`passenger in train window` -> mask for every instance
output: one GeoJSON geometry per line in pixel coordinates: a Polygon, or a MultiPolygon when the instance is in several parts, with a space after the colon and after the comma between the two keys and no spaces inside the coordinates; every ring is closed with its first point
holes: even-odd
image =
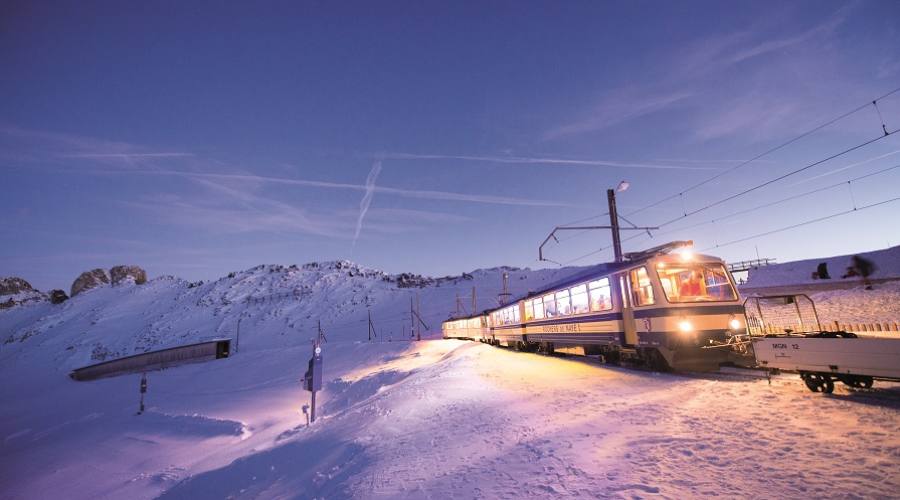
{"type": "Polygon", "coordinates": [[[589,286],[590,292],[590,305],[592,311],[600,311],[612,309],[611,295],[609,281],[606,277],[602,279],[590,282],[589,286]]]}
{"type": "Polygon", "coordinates": [[[569,290],[567,289],[555,293],[556,301],[556,310],[558,315],[563,316],[567,315],[571,315],[571,307],[569,294],[569,290]]]}
{"type": "Polygon", "coordinates": [[[589,303],[586,284],[582,284],[570,289],[571,296],[572,310],[574,314],[581,314],[589,312],[589,303]]]}
{"type": "Polygon", "coordinates": [[[543,297],[543,302],[545,313],[547,318],[552,318],[558,316],[555,299],[552,293],[543,297]]]}
{"type": "Polygon", "coordinates": [[[545,315],[544,310],[542,299],[539,298],[532,300],[535,317],[535,319],[544,319],[545,315]]]}

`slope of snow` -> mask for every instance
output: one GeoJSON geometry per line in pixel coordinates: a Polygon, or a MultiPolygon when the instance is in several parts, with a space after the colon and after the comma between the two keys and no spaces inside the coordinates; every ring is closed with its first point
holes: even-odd
{"type": "MultiPolygon", "coordinates": [[[[843,323],[867,323],[884,322],[900,324],[900,280],[875,284],[872,290],[865,290],[862,285],[853,288],[823,291],[808,294],[815,304],[821,323],[832,323],[836,321],[843,323]]],[[[900,338],[900,333],[894,334],[900,338]]]]}
{"type": "Polygon", "coordinates": [[[769,386],[764,378],[732,376],[677,376],[597,366],[582,361],[511,352],[473,342],[439,341],[377,343],[335,342],[325,345],[326,388],[321,394],[321,418],[309,428],[298,408],[309,399],[297,383],[308,355],[308,347],[261,349],[203,365],[190,365],[151,374],[147,415],[136,416],[138,376],[129,376],[78,384],[38,370],[27,373],[31,391],[4,385],[0,394],[6,403],[0,411],[0,491],[12,498],[110,498],[440,498],[642,497],[656,494],[672,498],[718,495],[732,497],[889,497],[900,487],[900,385],[880,383],[877,393],[838,388],[834,396],[809,393],[796,376],[777,376],[769,386]]]}
{"type": "MultiPolygon", "coordinates": [[[[261,266],[209,283],[193,284],[173,278],[93,289],[57,306],[42,301],[0,311],[0,417],[0,498],[314,498],[496,498],[694,496],[892,496],[900,484],[900,384],[878,382],[876,392],[838,388],[833,396],[809,393],[796,376],[777,376],[769,386],[763,378],[728,375],[666,375],[593,365],[583,360],[542,357],[458,341],[407,342],[409,301],[417,295],[432,337],[457,301],[475,286],[483,308],[499,291],[503,269],[480,270],[461,277],[437,279],[388,275],[340,261],[303,267],[261,266]],[[235,337],[240,317],[240,348],[231,358],[149,373],[148,412],[137,417],[139,375],[76,383],[66,376],[70,369],[114,356],[214,337],[235,337]],[[310,396],[299,387],[319,318],[328,337],[325,349],[325,385],[319,399],[320,420],[308,428],[300,409],[310,396]],[[366,343],[368,309],[380,334],[376,342],[366,343]]],[[[509,270],[513,295],[541,287],[579,270],[509,270]]],[[[855,300],[847,293],[822,300],[855,300]]],[[[887,296],[883,308],[897,304],[887,296]]]]}
{"type": "Polygon", "coordinates": [[[393,339],[408,338],[410,300],[418,300],[422,317],[432,333],[440,333],[440,323],[447,318],[459,295],[466,311],[470,308],[472,287],[476,287],[479,309],[497,305],[496,297],[502,286],[502,271],[510,272],[509,284],[512,294],[521,294],[554,281],[580,269],[544,270],[497,269],[479,270],[462,276],[435,279],[404,275],[393,276],[345,262],[329,262],[287,267],[278,265],[260,266],[207,283],[191,283],[172,277],[155,278],[142,286],[129,283],[92,289],[56,306],[48,302],[30,303],[0,312],[0,362],[8,363],[20,354],[26,359],[38,350],[51,352],[54,366],[62,371],[108,359],[168,346],[221,337],[236,339],[240,320],[240,350],[299,345],[313,338],[319,321],[330,339],[366,339],[368,335],[367,321],[369,310],[379,336],[393,339]]]}
{"type": "MultiPolygon", "coordinates": [[[[749,271],[746,287],[764,287],[785,285],[836,283],[853,283],[861,281],[859,277],[841,278],[851,264],[852,254],[840,256],[817,258],[763,266],[749,271]],[[812,280],[812,274],[822,262],[826,263],[831,279],[827,280],[812,280]]],[[[874,263],[876,268],[870,279],[884,279],[891,278],[900,279],[900,245],[886,249],[858,254],[874,263]]]]}

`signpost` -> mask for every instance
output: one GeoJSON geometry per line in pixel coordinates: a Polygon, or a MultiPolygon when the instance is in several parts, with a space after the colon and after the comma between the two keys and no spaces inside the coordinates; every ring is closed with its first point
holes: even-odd
{"type": "Polygon", "coordinates": [[[309,419],[311,423],[315,421],[316,409],[316,392],[322,389],[323,365],[322,349],[320,344],[321,340],[325,340],[324,334],[319,325],[319,331],[316,339],[313,343],[313,354],[308,363],[308,368],[304,376],[304,389],[311,392],[311,399],[309,419]]]}
{"type": "Polygon", "coordinates": [[[147,391],[147,382],[146,373],[143,373],[141,378],[140,385],[140,401],[138,415],[142,414],[145,410],[144,401],[144,396],[147,391]]]}

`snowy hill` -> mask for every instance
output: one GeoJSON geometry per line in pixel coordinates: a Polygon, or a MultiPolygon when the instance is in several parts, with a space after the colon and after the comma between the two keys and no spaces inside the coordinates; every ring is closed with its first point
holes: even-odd
{"type": "MultiPolygon", "coordinates": [[[[843,255],[838,256],[809,259],[765,266],[750,270],[747,282],[744,286],[750,288],[805,284],[823,285],[827,283],[856,283],[860,282],[860,277],[841,278],[850,264],[853,255],[843,255]],[[812,278],[812,274],[820,263],[826,263],[831,279],[827,280],[816,280],[812,278]]],[[[877,268],[870,279],[900,279],[900,246],[896,246],[887,249],[857,254],[862,257],[873,262],[877,268]]]]}
{"type": "Polygon", "coordinates": [[[304,345],[314,336],[319,320],[329,339],[342,340],[363,340],[367,338],[367,315],[370,310],[378,335],[395,340],[409,336],[409,300],[418,300],[422,317],[432,334],[440,333],[440,324],[455,309],[457,294],[466,310],[470,308],[472,287],[476,289],[479,309],[497,305],[496,298],[502,287],[502,273],[508,271],[510,292],[516,295],[543,286],[580,269],[538,270],[503,268],[480,270],[454,277],[432,278],[408,274],[391,275],[343,261],[296,266],[262,265],[207,283],[191,283],[172,277],[159,277],[139,286],[130,282],[93,288],[57,306],[45,301],[27,303],[3,311],[0,315],[0,362],[10,363],[19,351],[26,354],[36,349],[53,356],[55,366],[65,370],[114,357],[143,352],[161,347],[220,337],[235,338],[241,320],[240,350],[304,345]]]}
{"type": "Polygon", "coordinates": [[[896,459],[900,442],[900,385],[886,383],[877,395],[840,388],[830,398],[809,392],[796,377],[775,377],[771,386],[763,378],[669,375],[594,365],[589,362],[512,352],[472,342],[449,341],[398,342],[408,324],[409,302],[418,295],[423,316],[434,336],[456,301],[476,287],[480,308],[494,304],[506,270],[513,295],[542,287],[581,269],[540,270],[488,269],[446,279],[387,274],[341,261],[301,266],[260,266],[207,283],[190,283],[173,277],[94,287],[59,305],[37,300],[0,311],[0,437],[0,498],[103,498],[457,498],[640,497],[657,494],[673,498],[719,495],[728,497],[891,496],[900,488],[896,459]],[[235,337],[240,317],[240,349],[230,358],[149,373],[148,412],[136,417],[139,375],[132,375],[75,383],[66,376],[72,368],[113,356],[214,337],[235,337]],[[319,393],[319,420],[308,428],[299,407],[310,400],[300,384],[318,319],[329,337],[324,347],[324,390],[319,393]],[[368,310],[381,337],[366,343],[368,310]]]}

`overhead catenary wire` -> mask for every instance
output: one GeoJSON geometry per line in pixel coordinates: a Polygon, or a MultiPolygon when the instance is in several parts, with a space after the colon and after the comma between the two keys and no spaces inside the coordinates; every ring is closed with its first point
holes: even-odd
{"type": "Polygon", "coordinates": [[[834,218],[852,213],[898,201],[900,201],[900,197],[889,199],[859,207],[855,207],[851,209],[835,213],[825,216],[805,221],[787,226],[781,228],[760,233],[702,249],[701,251],[709,250],[738,243],[756,238],[773,234],[834,218]]]}
{"type": "Polygon", "coordinates": [[[804,138],[852,115],[870,106],[874,106],[879,115],[882,125],[884,136],[891,135],[887,131],[877,106],[877,102],[886,98],[900,91],[900,86],[880,96],[819,125],[802,133],[787,141],[765,151],[751,158],[688,187],[675,194],[666,197],[629,213],[626,215],[633,215],[657,206],[665,202],[673,199],[702,186],[762,158],[780,150],[804,138]]]}
{"type": "MultiPolygon", "coordinates": [[[[900,91],[900,86],[876,98],[806,131],[785,142],[778,145],[736,165],[688,187],[677,193],[661,199],[627,214],[629,216],[636,214],[659,205],[675,198],[681,198],[683,215],[659,225],[661,227],[734,199],[830,160],[859,149],[891,135],[898,130],[888,131],[877,103],[882,100],[900,91]],[[883,134],[879,137],[858,145],[819,161],[783,175],[747,190],[696,210],[688,212],[684,204],[684,194],[719,178],[766,156],[782,149],[812,134],[865,109],[870,105],[874,107],[881,124],[883,134]]],[[[593,251],[581,256],[563,263],[568,264],[599,253],[611,247],[607,246],[593,251]]],[[[608,215],[608,213],[593,215],[563,225],[569,225],[608,215]]],[[[582,235],[583,231],[557,241],[564,241],[582,235]]],[[[627,241],[643,236],[643,232],[622,240],[627,241]]]]}
{"type": "Polygon", "coordinates": [[[708,204],[662,223],[658,224],[659,227],[664,227],[687,217],[691,216],[722,204],[755,191],[824,163],[862,148],[889,137],[899,130],[893,130],[877,137],[848,148],[824,158],[799,168],[793,170],[729,196],[708,204]]]}
{"type": "MultiPolygon", "coordinates": [[[[800,193],[735,212],[709,220],[700,222],[686,226],[676,228],[666,231],[655,233],[656,237],[677,232],[725,220],[739,215],[743,215],[752,212],[790,201],[845,185],[849,185],[854,182],[900,168],[900,164],[896,165],[850,179],[800,193]]],[[[855,207],[855,199],[852,199],[852,189],[851,191],[851,200],[855,207]]]]}
{"type": "MultiPolygon", "coordinates": [[[[667,231],[656,233],[656,236],[668,234],[727,219],[739,215],[741,215],[799,198],[847,184],[866,178],[881,174],[895,169],[900,168],[900,164],[873,172],[844,181],[819,188],[754,207],[736,212],[707,221],[701,222],[687,226],[677,228],[667,231]]],[[[598,254],[611,248],[611,246],[605,246],[570,260],[565,261],[561,264],[567,265],[598,254]]],[[[623,243],[646,235],[644,233],[638,233],[622,240],[623,243]]],[[[684,219],[684,215],[664,224],[660,224],[660,227],[684,219]]],[[[853,202],[855,206],[855,200],[853,202]]]]}

